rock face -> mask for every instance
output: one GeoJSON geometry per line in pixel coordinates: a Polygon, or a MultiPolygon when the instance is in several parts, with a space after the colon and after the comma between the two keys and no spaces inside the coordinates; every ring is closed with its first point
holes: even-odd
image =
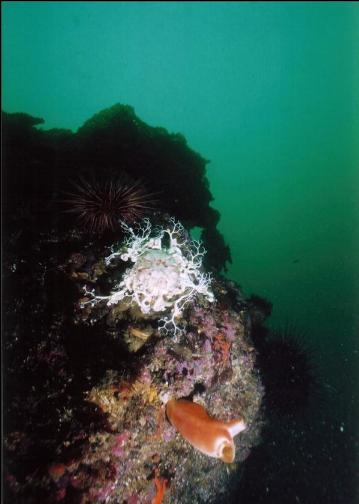
{"type": "MultiPolygon", "coordinates": [[[[250,316],[239,288],[218,275],[230,258],[229,251],[216,227],[220,214],[209,206],[211,195],[205,173],[206,161],[188,147],[183,137],[146,125],[136,117],[132,108],[118,105],[93,117],[76,133],[60,130],[44,131],[34,128],[42,122],[25,114],[4,114],[5,174],[3,281],[4,303],[4,429],[6,502],[26,504],[53,503],[79,504],[108,502],[113,504],[208,503],[229,502],[233,482],[239,478],[243,462],[258,441],[262,424],[260,409],[264,390],[256,366],[256,352],[250,337],[250,316]],[[88,181],[95,179],[95,199],[124,170],[136,183],[154,181],[150,189],[158,194],[158,207],[145,215],[152,224],[130,239],[117,224],[118,213],[114,213],[109,233],[94,233],[78,225],[73,215],[63,214],[58,201],[73,177],[81,174],[88,181]],[[242,418],[247,428],[235,437],[235,461],[230,466],[195,449],[169,422],[165,414],[166,402],[182,398],[201,404],[211,417],[224,422],[242,418]],[[208,254],[190,240],[188,229],[200,227],[208,254]]],[[[79,207],[86,212],[100,210],[101,223],[107,223],[110,189],[95,208],[86,198],[79,207]]],[[[129,201],[147,207],[147,200],[133,188],[129,201]]]]}
{"type": "Polygon", "coordinates": [[[79,182],[79,177],[102,188],[116,180],[128,177],[154,195],[157,210],[173,215],[188,228],[197,227],[201,229],[201,238],[207,250],[206,265],[219,270],[231,261],[230,251],[217,227],[221,214],[209,205],[213,199],[206,174],[208,161],[191,149],[182,135],[170,133],[163,128],[151,127],[136,116],[134,109],[126,105],[117,104],[96,114],[82,125],[76,133],[62,129],[43,130],[37,127],[44,120],[24,114],[3,114],[3,131],[4,199],[3,206],[4,224],[7,229],[17,208],[23,208],[24,215],[31,215],[31,226],[45,228],[56,223],[68,228],[73,225],[74,213],[58,215],[65,209],[58,202],[74,190],[74,182],[79,182]]]}
{"type": "Polygon", "coordinates": [[[160,318],[163,314],[144,314],[126,297],[117,303],[83,303],[84,291],[93,286],[100,293],[109,292],[125,273],[125,269],[108,263],[109,248],[87,242],[75,229],[63,235],[43,234],[38,247],[33,253],[34,269],[17,256],[7,265],[9,276],[14,275],[20,283],[8,308],[18,317],[21,312],[27,324],[15,325],[7,335],[11,384],[17,380],[19,387],[7,398],[8,408],[6,439],[7,479],[12,502],[82,502],[143,503],[160,502],[177,503],[224,502],[231,489],[231,477],[235,478],[254,444],[258,443],[261,427],[260,407],[264,391],[255,365],[256,353],[249,335],[249,319],[240,291],[231,283],[215,277],[210,284],[215,302],[200,293],[183,310],[177,321],[182,330],[178,333],[161,330],[160,318]],[[174,428],[165,417],[165,405],[169,398],[185,398],[203,405],[210,415],[224,421],[242,417],[248,427],[235,438],[236,454],[235,463],[229,466],[196,450],[174,428]]]}
{"type": "MultiPolygon", "coordinates": [[[[219,494],[229,492],[227,467],[222,462],[201,454],[179,435],[165,418],[164,403],[171,397],[190,397],[198,403],[204,405],[212,415],[220,419],[231,420],[241,415],[245,418],[248,428],[236,438],[236,464],[244,461],[254,443],[258,441],[260,424],[258,413],[262,397],[262,388],[254,367],[254,350],[246,333],[242,318],[243,313],[238,313],[229,307],[204,307],[200,303],[188,313],[188,329],[177,344],[168,336],[161,338],[155,331],[136,360],[136,371],[130,376],[123,377],[123,373],[110,371],[102,382],[88,392],[87,399],[107,415],[111,429],[110,433],[99,432],[94,436],[81,458],[83,463],[92,464],[97,460],[111,458],[116,469],[116,482],[109,502],[122,502],[136,496],[139,502],[151,502],[155,487],[151,478],[157,475],[170,483],[165,502],[187,503],[200,502],[218,502],[219,494]]],[[[225,284],[217,283],[216,289],[225,290],[225,284]]]]}

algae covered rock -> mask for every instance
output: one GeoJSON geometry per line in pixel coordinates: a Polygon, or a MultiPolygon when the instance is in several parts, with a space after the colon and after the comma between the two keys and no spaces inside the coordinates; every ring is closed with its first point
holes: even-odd
{"type": "Polygon", "coordinates": [[[4,114],[6,172],[4,179],[6,195],[4,210],[5,227],[3,272],[4,304],[4,433],[6,500],[15,504],[62,503],[212,503],[226,500],[252,447],[259,441],[262,420],[260,409],[264,390],[256,366],[256,351],[251,340],[249,314],[239,287],[218,275],[231,255],[216,227],[220,214],[208,205],[212,198],[205,173],[206,161],[188,147],[183,137],[149,126],[138,119],[132,108],[118,105],[95,116],[76,133],[60,130],[47,131],[36,128],[42,121],[25,115],[4,114]],[[92,177],[102,182],[96,188],[108,188],[120,173],[127,173],[137,184],[142,182],[159,195],[156,209],[146,207],[146,219],[140,224],[120,222],[116,213],[107,233],[84,226],[61,208],[61,197],[78,175],[84,176],[91,189],[92,177]],[[166,404],[170,400],[184,399],[198,404],[212,417],[224,422],[242,418],[246,428],[234,438],[235,456],[233,465],[203,454],[179,434],[166,416],[166,404]],[[201,228],[206,248],[191,239],[189,230],[194,226],[201,228]]]}
{"type": "MultiPolygon", "coordinates": [[[[139,502],[152,502],[156,476],[167,481],[168,485],[164,502],[182,503],[207,502],[217,502],[221,495],[230,493],[230,480],[227,466],[219,460],[200,453],[178,433],[165,417],[165,404],[169,398],[186,397],[205,407],[212,416],[225,420],[230,420],[242,415],[248,427],[235,439],[236,449],[236,459],[229,469],[233,473],[240,471],[240,466],[259,439],[261,424],[259,412],[263,391],[259,377],[255,369],[255,353],[248,335],[242,313],[234,310],[229,306],[203,306],[199,304],[186,315],[186,329],[177,343],[169,336],[153,335],[141,355],[137,357],[133,373],[124,377],[122,372],[110,371],[100,384],[90,390],[86,398],[108,417],[112,432],[105,439],[100,431],[94,438],[95,452],[101,459],[109,457],[117,467],[120,484],[115,485],[108,502],[120,502],[136,495],[139,502]]],[[[216,281],[215,292],[225,291],[225,284],[216,281]]],[[[89,447],[91,457],[95,457],[93,448],[89,447]]],[[[82,455],[88,460],[89,450],[82,455]]]]}
{"type": "MultiPolygon", "coordinates": [[[[156,209],[174,216],[188,228],[201,228],[202,240],[209,251],[206,260],[208,266],[220,270],[231,260],[230,251],[217,227],[220,216],[219,212],[210,206],[213,199],[206,174],[208,161],[189,147],[183,135],[169,132],[165,129],[148,125],[137,116],[133,108],[127,105],[117,104],[97,113],[89,119],[75,132],[59,129],[44,130],[38,127],[44,120],[24,114],[3,113],[3,130],[4,198],[3,213],[6,230],[17,208],[24,208],[24,213],[32,215],[31,228],[35,231],[55,224],[63,229],[73,226],[73,213],[63,214],[64,206],[59,203],[67,198],[80,178],[87,182],[83,188],[89,194],[88,188],[92,183],[101,190],[119,180],[131,180],[148,205],[155,203],[156,209]],[[153,194],[153,201],[146,197],[153,194]]],[[[113,239],[116,235],[116,230],[110,229],[113,239]]]]}
{"type": "MultiPolygon", "coordinates": [[[[166,291],[168,303],[159,309],[147,310],[147,305],[130,293],[113,298],[114,294],[103,295],[99,292],[88,296],[77,308],[74,316],[77,324],[97,327],[103,334],[108,333],[127,354],[119,369],[109,369],[102,380],[85,392],[85,397],[107,421],[107,431],[99,430],[83,448],[77,462],[65,468],[70,479],[82,477],[83,465],[91,467],[106,459],[114,468],[112,480],[105,485],[106,502],[128,502],[136,498],[138,502],[151,502],[156,488],[160,486],[165,493],[164,502],[217,502],[220,495],[230,492],[228,469],[220,460],[206,456],[199,452],[178,433],[166,418],[166,403],[172,398],[186,398],[203,406],[211,416],[226,421],[242,417],[247,428],[235,439],[236,455],[230,471],[234,474],[248,455],[252,446],[259,441],[261,419],[259,412],[263,394],[261,382],[255,367],[255,351],[249,335],[245,306],[238,301],[242,295],[233,286],[218,278],[211,281],[211,297],[207,295],[209,286],[201,290],[176,312],[175,323],[168,327],[160,322],[166,320],[166,311],[172,314],[172,306],[176,306],[176,298],[166,291]]],[[[136,248],[133,238],[120,247],[122,260],[127,260],[128,250],[138,257],[147,250],[149,240],[155,240],[140,227],[138,236],[142,237],[136,248]]],[[[93,284],[104,277],[116,277],[117,286],[121,286],[121,267],[114,268],[108,257],[95,258],[93,262],[107,265],[98,277],[91,276],[93,284]]],[[[88,281],[79,275],[72,276],[80,291],[88,292],[88,281]]],[[[147,266],[152,271],[163,266],[162,259],[159,264],[157,260],[147,266]]],[[[158,293],[158,281],[153,286],[153,294],[162,299],[164,293],[158,293]]],[[[82,492],[91,501],[94,486],[82,492]]],[[[177,242],[185,243],[185,235],[180,236],[176,227],[177,242]]],[[[122,273],[122,278],[131,274],[127,270],[122,273]]],[[[182,257],[177,266],[183,270],[182,257]]],[[[120,253],[115,252],[110,257],[118,257],[120,253]]],[[[191,282],[187,282],[191,293],[191,282]]],[[[181,299],[186,293],[180,292],[181,299]]]]}
{"type": "MultiPolygon", "coordinates": [[[[111,502],[151,502],[156,498],[170,503],[218,502],[230,494],[232,478],[236,479],[251,449],[259,440],[262,421],[260,412],[263,390],[256,366],[256,353],[250,337],[248,314],[240,292],[232,283],[213,276],[207,288],[210,296],[201,288],[175,315],[176,330],[168,325],[165,330],[160,320],[170,316],[177,298],[169,296],[163,311],[145,311],[128,296],[108,305],[108,300],[131,264],[117,257],[115,262],[106,260],[114,249],[88,240],[79,231],[69,230],[62,235],[51,232],[40,236],[39,246],[32,249],[32,260],[13,254],[5,266],[14,288],[13,296],[5,306],[8,320],[5,337],[7,344],[7,378],[8,390],[5,435],[7,494],[11,502],[111,502]],[[170,398],[186,398],[203,406],[212,417],[225,421],[240,417],[245,421],[246,429],[235,437],[236,457],[231,465],[203,454],[182,437],[166,418],[165,407],[170,398]],[[92,289],[101,300],[91,303],[91,296],[83,293],[92,289]]],[[[162,217],[162,228],[170,224],[168,218],[162,217]]],[[[17,250],[22,236],[16,236],[14,245],[17,250]]],[[[182,241],[191,240],[183,228],[182,241]]],[[[126,247],[120,242],[115,248],[126,252],[126,247]]],[[[184,254],[190,254],[190,246],[186,244],[184,254]]],[[[198,262],[198,272],[205,274],[198,262]]]]}

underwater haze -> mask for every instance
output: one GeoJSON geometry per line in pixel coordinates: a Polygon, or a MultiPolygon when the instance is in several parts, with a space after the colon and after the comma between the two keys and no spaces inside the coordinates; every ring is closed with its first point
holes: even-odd
{"type": "MultiPolygon", "coordinates": [[[[353,476],[358,457],[359,293],[359,4],[352,2],[2,2],[2,92],[2,108],[7,112],[22,112],[45,119],[44,128],[66,128],[75,131],[94,114],[117,103],[133,105],[137,116],[148,124],[184,134],[189,146],[208,160],[207,175],[214,199],[211,205],[221,213],[219,228],[230,248],[232,260],[225,275],[240,284],[246,295],[257,294],[273,303],[271,327],[295,326],[313,352],[327,400],[324,416],[312,418],[315,427],[311,443],[321,429],[329,435],[320,439],[330,448],[313,450],[321,469],[317,485],[329,488],[327,493],[315,493],[317,502],[354,504],[353,476]],[[325,462],[341,465],[341,469],[325,472],[325,462]],[[326,478],[336,475],[337,481],[329,483],[326,478]]],[[[248,498],[255,492],[247,487],[243,492],[249,502],[272,502],[266,485],[255,501],[248,498]]],[[[293,495],[293,502],[313,502],[307,498],[293,495]]]]}

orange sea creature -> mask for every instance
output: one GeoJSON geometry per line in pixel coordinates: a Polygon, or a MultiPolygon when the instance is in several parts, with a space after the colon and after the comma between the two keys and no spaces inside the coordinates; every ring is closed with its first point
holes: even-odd
{"type": "Polygon", "coordinates": [[[57,481],[65,474],[66,470],[66,466],[62,463],[53,463],[48,467],[48,472],[51,478],[55,481],[57,481]]]}
{"type": "Polygon", "coordinates": [[[157,491],[156,496],[152,499],[151,504],[161,504],[163,500],[164,496],[165,493],[169,485],[168,484],[168,480],[159,476],[159,474],[156,470],[156,474],[154,482],[155,482],[156,490],[157,491]]]}
{"type": "Polygon", "coordinates": [[[231,344],[230,342],[226,341],[225,337],[222,333],[218,333],[218,334],[214,336],[213,349],[219,353],[220,363],[225,364],[229,361],[231,344]]]}
{"type": "Polygon", "coordinates": [[[209,416],[204,407],[191,401],[183,399],[170,399],[166,405],[166,411],[167,417],[171,423],[186,440],[194,447],[206,455],[217,458],[226,463],[233,463],[235,456],[235,447],[233,439],[236,435],[245,429],[246,425],[242,417],[236,419],[231,421],[222,421],[209,416]]]}

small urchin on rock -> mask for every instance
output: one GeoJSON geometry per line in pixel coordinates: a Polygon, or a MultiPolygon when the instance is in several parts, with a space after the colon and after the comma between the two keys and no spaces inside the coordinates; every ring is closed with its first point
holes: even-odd
{"type": "Polygon", "coordinates": [[[128,223],[132,223],[137,220],[143,218],[146,213],[154,208],[155,202],[155,198],[154,194],[148,192],[141,180],[133,180],[127,174],[123,173],[119,176],[105,179],[87,180],[82,178],[77,182],[73,183],[75,191],[68,194],[64,202],[68,206],[67,211],[76,215],[79,223],[85,229],[93,233],[102,234],[107,231],[115,231],[118,227],[118,222],[121,220],[128,223]]]}

